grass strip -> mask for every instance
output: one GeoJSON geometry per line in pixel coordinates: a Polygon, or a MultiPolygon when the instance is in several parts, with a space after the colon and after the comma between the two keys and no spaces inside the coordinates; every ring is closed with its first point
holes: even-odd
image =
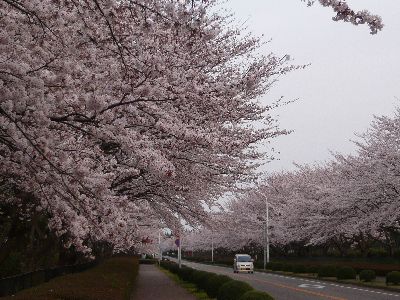
{"type": "Polygon", "coordinates": [[[21,291],[14,296],[5,297],[1,300],[86,300],[128,300],[132,291],[133,285],[138,272],[138,259],[130,257],[116,257],[108,260],[93,268],[80,273],[71,274],[58,277],[48,282],[32,288],[21,291]]]}

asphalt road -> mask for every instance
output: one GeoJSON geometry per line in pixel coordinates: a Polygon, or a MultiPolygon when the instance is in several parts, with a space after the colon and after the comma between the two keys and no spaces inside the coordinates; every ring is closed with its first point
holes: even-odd
{"type": "MultiPolygon", "coordinates": [[[[247,282],[256,289],[267,292],[277,300],[301,300],[308,299],[357,300],[386,300],[393,299],[400,300],[400,293],[376,289],[367,288],[338,283],[333,283],[309,279],[305,279],[261,272],[256,272],[253,274],[234,274],[232,268],[208,265],[184,261],[183,264],[196,269],[227,275],[235,279],[247,282]]],[[[175,259],[170,259],[175,261],[175,259]]]]}

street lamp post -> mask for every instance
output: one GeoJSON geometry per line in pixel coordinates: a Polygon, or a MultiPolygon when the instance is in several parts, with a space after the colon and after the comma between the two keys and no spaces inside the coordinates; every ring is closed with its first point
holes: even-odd
{"type": "Polygon", "coordinates": [[[161,233],[159,230],[159,265],[161,264],[162,256],[161,240],[161,233]]]}
{"type": "Polygon", "coordinates": [[[269,263],[270,259],[269,248],[269,206],[268,201],[269,200],[265,199],[266,210],[266,214],[265,218],[263,217],[259,217],[257,218],[263,222],[263,267],[265,271],[266,269],[266,264],[269,263]]]}
{"type": "Polygon", "coordinates": [[[266,223],[264,219],[263,222],[263,269],[266,270],[266,223]]]}
{"type": "Polygon", "coordinates": [[[178,254],[178,264],[180,269],[182,264],[181,259],[182,261],[181,254],[182,241],[182,237],[180,234],[179,239],[178,254]]]}
{"type": "Polygon", "coordinates": [[[213,234],[211,237],[211,260],[213,264],[214,262],[214,247],[213,238],[213,234]]]}
{"type": "MultiPolygon", "coordinates": [[[[269,207],[267,197],[265,201],[266,203],[266,263],[264,262],[264,269],[266,269],[266,264],[267,262],[268,264],[270,260],[269,245],[269,207]]],[[[265,261],[265,259],[263,260],[265,261]]]]}

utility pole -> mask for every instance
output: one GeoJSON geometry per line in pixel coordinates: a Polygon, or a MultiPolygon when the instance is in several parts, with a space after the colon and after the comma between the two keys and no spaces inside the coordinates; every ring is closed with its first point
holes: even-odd
{"type": "Polygon", "coordinates": [[[266,264],[270,262],[269,243],[269,206],[267,198],[265,198],[266,214],[265,218],[259,217],[259,220],[262,220],[263,224],[263,267],[265,271],[266,269],[266,264]]]}
{"type": "Polygon", "coordinates": [[[179,227],[177,228],[178,236],[177,242],[178,241],[177,247],[178,245],[178,265],[180,269],[181,267],[181,257],[182,239],[182,225],[181,220],[179,215],[179,227]]]}
{"type": "MultiPolygon", "coordinates": [[[[266,261],[268,264],[270,260],[269,245],[269,209],[268,200],[267,198],[265,199],[266,205],[266,261]]],[[[266,269],[265,262],[264,264],[264,269],[266,269]]]]}
{"type": "Polygon", "coordinates": [[[162,256],[161,241],[161,233],[159,229],[159,265],[161,264],[162,256]]]}

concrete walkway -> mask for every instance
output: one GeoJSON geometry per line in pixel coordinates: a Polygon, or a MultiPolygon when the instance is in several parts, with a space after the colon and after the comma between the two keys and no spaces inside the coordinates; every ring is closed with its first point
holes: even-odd
{"type": "Polygon", "coordinates": [[[133,293],[130,300],[197,300],[194,296],[187,291],[176,283],[161,271],[154,265],[141,264],[139,267],[139,271],[133,293]]]}

